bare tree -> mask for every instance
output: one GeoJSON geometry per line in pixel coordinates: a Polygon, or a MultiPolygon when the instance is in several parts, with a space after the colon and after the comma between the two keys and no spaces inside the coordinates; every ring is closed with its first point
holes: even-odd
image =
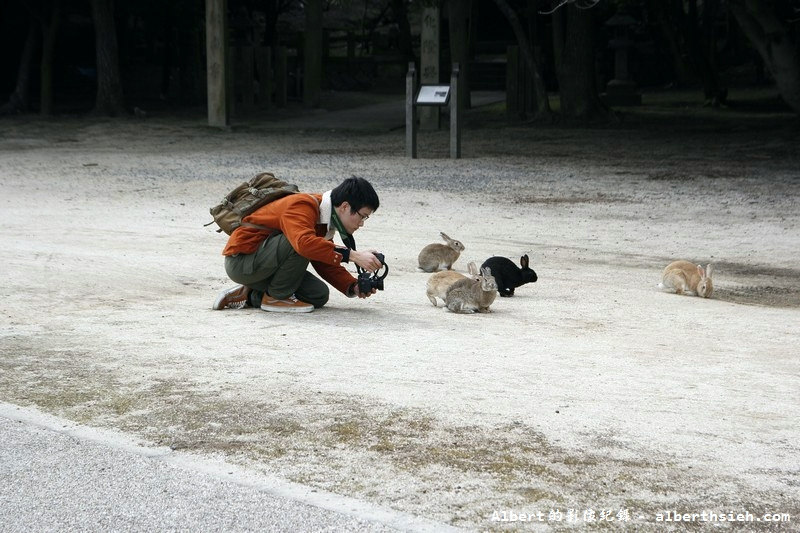
{"type": "Polygon", "coordinates": [[[125,113],[119,65],[119,59],[117,39],[114,17],[114,0],[91,0],[95,32],[97,83],[97,92],[94,112],[102,115],[114,116],[125,113]]]}
{"type": "Polygon", "coordinates": [[[303,82],[303,101],[305,106],[309,108],[317,108],[320,104],[323,69],[322,59],[323,53],[323,9],[322,0],[306,0],[305,5],[305,23],[303,57],[304,61],[303,82]]]}
{"type": "Polygon", "coordinates": [[[553,29],[554,51],[560,98],[562,116],[581,120],[614,119],[615,115],[599,98],[596,85],[595,66],[595,54],[593,10],[579,8],[572,4],[553,13],[553,29]]]}
{"type": "Polygon", "coordinates": [[[31,73],[37,40],[37,26],[32,20],[28,28],[27,37],[21,54],[17,72],[17,80],[14,92],[9,96],[9,100],[4,105],[0,106],[0,115],[26,112],[29,108],[30,98],[29,92],[31,73]]]}
{"type": "Polygon", "coordinates": [[[42,40],[42,52],[40,64],[40,115],[52,115],[54,98],[53,93],[53,61],[56,39],[60,18],[60,0],[36,0],[24,3],[34,20],[38,22],[41,30],[42,40]]]}
{"type": "Polygon", "coordinates": [[[279,35],[277,29],[277,23],[278,19],[281,14],[289,12],[294,9],[299,9],[300,5],[299,0],[263,0],[258,4],[264,13],[265,19],[264,45],[274,48],[279,44],[279,35]]]}
{"type": "Polygon", "coordinates": [[[725,101],[728,90],[721,88],[716,62],[716,26],[714,20],[718,12],[719,0],[704,0],[700,6],[698,0],[689,0],[687,4],[688,12],[683,18],[683,24],[678,26],[683,30],[687,47],[686,54],[695,73],[702,83],[706,104],[716,106],[725,101]]]}
{"type": "Polygon", "coordinates": [[[398,25],[399,34],[398,41],[399,51],[407,61],[411,61],[415,59],[412,42],[412,38],[410,24],[408,17],[408,4],[407,0],[391,0],[392,13],[394,18],[398,25]]]}
{"type": "Polygon", "coordinates": [[[506,18],[511,26],[514,33],[522,55],[531,74],[533,79],[536,111],[533,119],[551,119],[552,113],[543,78],[541,74],[541,70],[535,59],[532,46],[515,11],[514,11],[506,0],[494,0],[495,3],[506,18]]]}
{"type": "Polygon", "coordinates": [[[600,0],[560,0],[556,5],[549,10],[541,11],[541,14],[551,14],[566,5],[573,5],[580,9],[588,9],[598,4],[600,0]]]}
{"type": "Polygon", "coordinates": [[[753,0],[731,0],[729,4],[731,10],[740,26],[759,54],[775,80],[782,98],[796,113],[800,114],[800,40],[796,26],[800,17],[800,6],[795,2],[793,7],[787,2],[766,3],[753,0]]]}
{"type": "Polygon", "coordinates": [[[685,20],[684,4],[683,0],[647,0],[647,10],[653,14],[661,35],[667,46],[677,84],[681,86],[687,86],[693,79],[693,74],[688,63],[688,54],[683,33],[680,29],[685,26],[685,20]]]}
{"type": "Polygon", "coordinates": [[[448,0],[447,4],[449,16],[449,34],[451,57],[451,61],[459,63],[460,72],[458,82],[459,105],[461,109],[469,109],[471,106],[470,89],[468,81],[469,71],[469,15],[471,8],[471,0],[448,0]]]}

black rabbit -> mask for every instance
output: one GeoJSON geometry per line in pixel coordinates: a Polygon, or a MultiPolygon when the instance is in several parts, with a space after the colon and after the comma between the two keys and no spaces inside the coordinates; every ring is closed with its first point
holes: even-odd
{"type": "Polygon", "coordinates": [[[496,281],[498,287],[498,291],[501,297],[509,297],[514,295],[515,288],[524,284],[537,281],[537,274],[529,266],[529,260],[528,255],[523,255],[520,259],[520,264],[522,268],[518,268],[511,260],[505,257],[495,256],[488,258],[481,266],[481,268],[489,268],[496,281]]]}

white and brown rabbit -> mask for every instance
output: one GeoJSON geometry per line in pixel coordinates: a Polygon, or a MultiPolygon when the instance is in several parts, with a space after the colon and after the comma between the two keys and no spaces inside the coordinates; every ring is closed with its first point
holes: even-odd
{"type": "Polygon", "coordinates": [[[480,275],[478,272],[477,264],[473,261],[468,263],[468,268],[469,276],[460,273],[452,270],[447,270],[434,273],[430,276],[426,284],[426,295],[434,306],[437,306],[437,297],[445,303],[445,299],[447,291],[455,282],[466,279],[477,279],[480,275]]]}
{"type": "Polygon", "coordinates": [[[426,272],[434,272],[440,270],[450,270],[453,264],[458,258],[460,254],[465,248],[459,240],[452,239],[442,232],[440,234],[447,244],[434,243],[426,245],[421,251],[418,256],[419,268],[426,272]]]}
{"type": "Polygon", "coordinates": [[[489,307],[495,299],[497,295],[497,285],[491,272],[488,268],[482,268],[480,275],[455,282],[448,290],[445,297],[445,304],[450,311],[458,313],[473,313],[477,311],[482,313],[486,313],[490,312],[489,307]]]}
{"type": "Polygon", "coordinates": [[[712,278],[712,265],[709,263],[705,269],[700,265],[696,265],[691,262],[683,260],[671,262],[663,271],[662,274],[662,281],[658,285],[661,289],[673,291],[677,294],[695,295],[706,298],[710,297],[713,291],[712,278]]]}

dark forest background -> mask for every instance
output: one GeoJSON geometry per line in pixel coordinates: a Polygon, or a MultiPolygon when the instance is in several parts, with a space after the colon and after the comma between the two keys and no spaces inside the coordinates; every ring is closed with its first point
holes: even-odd
{"type": "MultiPolygon", "coordinates": [[[[440,54],[442,83],[449,79],[449,65],[456,60],[463,66],[465,95],[474,90],[508,90],[510,60],[521,69],[515,87],[523,87],[525,104],[520,109],[521,118],[540,119],[559,114],[582,120],[604,120],[616,103],[603,96],[616,79],[626,90],[678,88],[698,91],[705,106],[735,106],[735,87],[776,87],[776,106],[800,113],[800,0],[415,0],[226,0],[228,40],[234,99],[241,105],[282,106],[294,100],[316,107],[320,100],[308,97],[308,91],[403,92],[409,61],[419,64],[421,23],[424,8],[441,8],[440,54]],[[560,105],[554,110],[547,95],[558,95],[560,105]],[[319,63],[318,74],[308,69],[319,63]]],[[[206,0],[0,0],[0,113],[70,113],[127,114],[146,109],[204,109],[206,98],[206,0]]]]}

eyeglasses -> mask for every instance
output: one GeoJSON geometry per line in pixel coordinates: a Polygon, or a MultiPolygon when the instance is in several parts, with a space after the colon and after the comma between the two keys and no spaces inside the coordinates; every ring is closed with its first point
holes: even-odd
{"type": "Polygon", "coordinates": [[[362,221],[365,221],[370,218],[370,215],[365,215],[361,213],[358,211],[355,212],[355,213],[360,216],[362,221]]]}

